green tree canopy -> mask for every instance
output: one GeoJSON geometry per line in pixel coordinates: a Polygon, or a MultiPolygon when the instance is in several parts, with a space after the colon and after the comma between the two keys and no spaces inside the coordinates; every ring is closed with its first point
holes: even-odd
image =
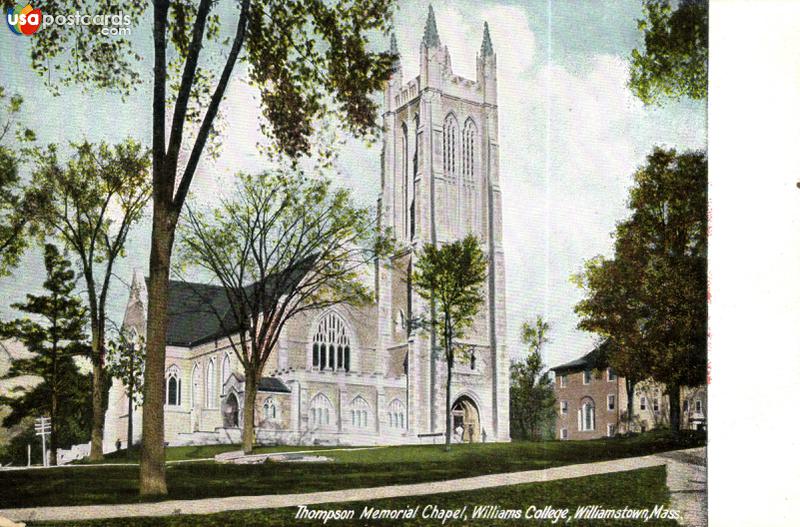
{"type": "Polygon", "coordinates": [[[26,187],[19,173],[23,160],[22,151],[28,142],[35,141],[35,132],[21,125],[19,121],[24,99],[18,94],[8,94],[5,88],[0,84],[0,104],[4,113],[0,115],[0,276],[8,275],[19,262],[20,257],[28,245],[32,229],[29,221],[32,211],[42,200],[46,199],[46,195],[38,194],[26,187]]]}
{"type": "Polygon", "coordinates": [[[429,314],[420,318],[419,324],[431,334],[434,350],[443,350],[447,368],[446,397],[446,443],[448,449],[451,442],[451,390],[452,372],[457,352],[460,348],[455,340],[463,337],[477,314],[484,301],[484,287],[487,276],[488,261],[477,237],[471,234],[463,239],[439,245],[427,243],[423,246],[412,275],[412,284],[415,290],[430,306],[429,314]]]}
{"type": "Polygon", "coordinates": [[[615,235],[615,254],[613,259],[596,258],[588,263],[578,282],[586,292],[586,297],[576,306],[581,328],[598,333],[612,340],[610,363],[621,374],[640,380],[647,378],[666,384],[670,399],[671,423],[674,429],[679,425],[679,389],[681,385],[697,386],[705,381],[707,346],[707,159],[703,152],[686,152],[679,155],[676,151],[657,148],[648,156],[648,163],[636,172],[629,200],[630,218],[618,224],[615,235]]]}
{"type": "MultiPolygon", "coordinates": [[[[240,0],[232,4],[205,0],[153,0],[151,19],[146,0],[104,0],[104,12],[127,16],[135,33],[137,27],[152,20],[153,62],[139,69],[136,63],[143,60],[130,38],[93,29],[77,31],[68,26],[56,26],[34,33],[31,48],[32,67],[56,93],[62,85],[77,84],[87,90],[97,87],[128,95],[152,72],[153,221],[149,273],[144,414],[140,484],[142,495],[166,495],[163,392],[166,341],[168,284],[176,226],[202,156],[220,151],[211,147],[220,130],[219,111],[237,65],[260,94],[259,107],[264,130],[270,134],[278,150],[294,157],[310,152],[314,121],[338,115],[346,128],[357,135],[376,129],[377,103],[369,96],[381,87],[393,68],[394,53],[372,51],[368,45],[370,33],[388,31],[394,0],[240,0]]],[[[45,12],[60,13],[83,12],[83,0],[55,0],[42,7],[45,12]]],[[[4,0],[5,7],[12,7],[13,0],[4,0]]]]}
{"type": "Polygon", "coordinates": [[[510,405],[511,433],[513,439],[533,439],[537,440],[553,438],[555,411],[555,396],[552,383],[544,367],[542,349],[549,340],[549,325],[540,314],[535,321],[524,321],[520,337],[530,347],[525,359],[514,361],[511,366],[510,405]]]}
{"type": "Polygon", "coordinates": [[[44,285],[45,293],[41,295],[28,294],[25,301],[11,306],[33,316],[0,324],[0,332],[4,337],[18,339],[26,346],[32,357],[13,361],[8,376],[31,375],[41,377],[44,381],[20,397],[1,400],[13,410],[4,420],[3,426],[11,426],[27,416],[48,416],[52,421],[50,464],[56,465],[56,447],[70,446],[74,440],[83,440],[87,436],[90,410],[86,403],[91,379],[86,375],[81,374],[75,361],[76,357],[88,356],[90,349],[87,344],[84,329],[87,324],[86,311],[80,298],[75,294],[75,275],[69,263],[53,244],[46,244],[44,253],[46,273],[44,285]]]}
{"type": "Polygon", "coordinates": [[[646,104],[659,103],[665,99],[686,96],[692,99],[706,99],[708,89],[708,0],[681,0],[677,2],[668,0],[642,0],[645,18],[639,21],[639,29],[644,35],[644,50],[636,49],[632,51],[629,85],[636,96],[646,104]]]}
{"type": "Polygon", "coordinates": [[[86,284],[91,332],[93,379],[92,395],[93,413],[90,459],[97,460],[102,458],[103,427],[105,416],[105,395],[106,313],[109,290],[118,260],[124,256],[129,229],[141,219],[151,196],[150,152],[136,141],[128,139],[115,145],[83,143],[71,143],[72,154],[65,164],[60,160],[58,146],[51,144],[44,150],[29,153],[34,161],[34,171],[30,186],[35,193],[48,195],[50,199],[39,204],[31,219],[44,236],[54,237],[64,243],[78,258],[81,279],[86,284]]]}
{"type": "Polygon", "coordinates": [[[229,343],[245,373],[243,448],[249,454],[253,446],[255,399],[262,372],[287,322],[301,313],[319,311],[340,303],[360,304],[373,299],[372,284],[367,282],[367,274],[376,259],[391,250],[388,238],[378,229],[375,211],[356,205],[349,190],[333,187],[329,179],[306,176],[300,169],[289,168],[254,176],[240,175],[236,192],[208,213],[190,207],[181,228],[180,259],[183,264],[203,269],[224,289],[231,309],[213,311],[222,326],[228,316],[233,318],[229,343]]]}

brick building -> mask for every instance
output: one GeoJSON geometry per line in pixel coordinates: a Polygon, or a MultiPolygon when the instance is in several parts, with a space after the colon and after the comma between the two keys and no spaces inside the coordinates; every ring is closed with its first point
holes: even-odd
{"type": "MultiPolygon", "coordinates": [[[[562,440],[579,440],[613,436],[617,433],[626,431],[628,399],[624,377],[620,377],[608,366],[606,341],[587,354],[576,360],[551,368],[555,375],[555,391],[557,408],[556,437],[562,440]]],[[[634,388],[633,418],[630,427],[632,431],[639,432],[669,425],[669,400],[664,386],[651,380],[639,382],[634,388]]],[[[694,387],[682,387],[680,392],[681,408],[681,429],[704,429],[706,425],[707,405],[706,386],[694,387]]]]}

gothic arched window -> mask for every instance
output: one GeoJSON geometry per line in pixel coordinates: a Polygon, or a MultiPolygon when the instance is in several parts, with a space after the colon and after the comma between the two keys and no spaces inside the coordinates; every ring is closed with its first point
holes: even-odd
{"type": "Polygon", "coordinates": [[[199,407],[201,403],[201,375],[200,368],[199,364],[195,364],[192,371],[192,407],[199,407]]]}
{"type": "Polygon", "coordinates": [[[264,413],[266,421],[276,421],[278,418],[278,409],[276,403],[272,397],[268,397],[264,404],[264,413]]]}
{"type": "Polygon", "coordinates": [[[394,399],[390,404],[388,410],[390,428],[404,429],[406,425],[405,405],[398,399],[394,399]]]}
{"type": "Polygon", "coordinates": [[[311,399],[309,406],[309,419],[310,427],[314,428],[321,426],[327,426],[331,424],[331,417],[334,413],[334,409],[330,400],[324,395],[324,394],[320,393],[311,399]]]}
{"type": "Polygon", "coordinates": [[[230,355],[225,354],[222,362],[222,366],[220,383],[221,387],[220,388],[220,392],[222,392],[224,388],[224,384],[226,383],[231,372],[231,364],[230,355]]]}
{"type": "Polygon", "coordinates": [[[215,361],[214,357],[208,361],[206,369],[206,408],[216,408],[216,399],[217,399],[214,388],[215,384],[215,361]]]}
{"type": "Polygon", "coordinates": [[[445,120],[443,129],[444,137],[443,145],[444,149],[443,156],[445,178],[455,179],[457,167],[456,158],[458,150],[458,124],[456,119],[453,114],[449,114],[445,120]]]}
{"type": "Polygon", "coordinates": [[[351,422],[354,427],[365,428],[369,426],[369,405],[361,396],[357,396],[353,401],[351,405],[351,422]]]}
{"type": "Polygon", "coordinates": [[[167,405],[172,406],[179,406],[181,403],[181,386],[180,371],[177,366],[173,364],[167,369],[166,380],[167,405]]]}
{"type": "Polygon", "coordinates": [[[401,151],[401,167],[402,173],[401,180],[402,184],[401,191],[401,202],[400,206],[403,213],[403,232],[409,237],[410,231],[408,211],[409,177],[409,150],[408,129],[404,122],[401,128],[402,130],[401,151]]]}
{"type": "Polygon", "coordinates": [[[477,131],[476,127],[472,119],[468,119],[465,124],[465,127],[462,134],[462,171],[465,182],[474,182],[475,168],[475,146],[477,131]]]}
{"type": "Polygon", "coordinates": [[[351,351],[350,340],[343,320],[337,314],[330,312],[320,321],[317,332],[314,336],[312,350],[312,366],[321,370],[350,371],[351,351]]]}

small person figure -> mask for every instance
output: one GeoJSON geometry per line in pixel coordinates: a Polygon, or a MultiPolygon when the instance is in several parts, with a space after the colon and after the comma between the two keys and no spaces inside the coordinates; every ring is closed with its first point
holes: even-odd
{"type": "Polygon", "coordinates": [[[116,450],[119,451],[121,450],[122,443],[120,439],[118,438],[116,441],[116,450]]]}
{"type": "Polygon", "coordinates": [[[484,442],[485,443],[487,439],[487,434],[485,428],[483,428],[482,431],[482,442],[484,442]]]}
{"type": "Polygon", "coordinates": [[[454,432],[455,434],[455,438],[457,442],[463,442],[463,437],[464,431],[463,426],[459,425],[455,428],[454,432]]]}

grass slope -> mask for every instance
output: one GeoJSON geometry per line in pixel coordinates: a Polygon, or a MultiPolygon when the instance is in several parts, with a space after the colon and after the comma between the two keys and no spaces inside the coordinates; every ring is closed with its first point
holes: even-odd
{"type": "MultiPolygon", "coordinates": [[[[598,505],[608,508],[651,509],[656,506],[669,504],[669,494],[666,485],[666,472],[664,466],[633,471],[534,484],[527,484],[472,491],[403,498],[312,506],[313,510],[354,510],[355,519],[327,522],[338,527],[370,525],[441,526],[441,520],[417,518],[413,520],[360,520],[359,516],[366,506],[382,509],[396,509],[420,506],[420,511],[431,503],[441,509],[457,509],[467,505],[468,517],[472,512],[472,505],[496,505],[504,509],[522,509],[523,515],[528,506],[533,505],[542,508],[548,505],[554,508],[569,508],[571,513],[580,505],[598,505]]],[[[322,525],[322,520],[296,519],[297,508],[279,509],[226,512],[208,515],[193,515],[150,518],[107,519],[74,523],[30,524],[40,526],[63,525],[78,527],[106,526],[111,527],[183,527],[187,526],[208,527],[273,527],[289,525],[322,525]]],[[[523,525],[553,525],[549,521],[523,520],[457,520],[446,525],[504,526],[523,525]]],[[[575,526],[598,525],[608,526],[643,525],[642,521],[586,520],[573,519],[569,524],[575,526]]],[[[650,520],[645,525],[660,526],[676,526],[676,521],[650,520]]]]}

